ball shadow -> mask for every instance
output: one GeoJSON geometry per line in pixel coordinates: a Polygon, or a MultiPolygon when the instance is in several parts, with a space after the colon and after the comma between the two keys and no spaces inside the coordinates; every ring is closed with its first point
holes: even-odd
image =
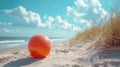
{"type": "Polygon", "coordinates": [[[31,57],[29,57],[27,58],[21,59],[13,61],[10,62],[4,65],[3,67],[18,67],[25,66],[38,61],[43,60],[41,59],[35,59],[31,57]]]}

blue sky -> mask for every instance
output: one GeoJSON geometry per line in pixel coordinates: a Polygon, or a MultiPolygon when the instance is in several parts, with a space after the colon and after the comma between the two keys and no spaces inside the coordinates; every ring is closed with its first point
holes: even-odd
{"type": "Polygon", "coordinates": [[[106,16],[110,15],[111,12],[110,9],[112,7],[113,3],[114,0],[28,0],[30,1],[24,0],[1,0],[0,3],[0,36],[11,36],[16,37],[14,36],[25,37],[30,37],[36,34],[40,34],[38,33],[44,34],[51,37],[69,37],[73,36],[78,32],[83,31],[87,28],[91,27],[94,24],[93,20],[98,20],[102,19],[106,16]]]}

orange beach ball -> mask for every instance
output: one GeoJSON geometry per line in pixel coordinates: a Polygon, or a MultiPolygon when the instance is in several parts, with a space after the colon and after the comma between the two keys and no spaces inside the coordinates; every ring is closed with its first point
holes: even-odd
{"type": "Polygon", "coordinates": [[[48,55],[49,55],[51,48],[51,43],[50,39],[46,36],[42,34],[39,34],[34,36],[29,40],[28,47],[29,51],[31,56],[34,58],[44,58],[48,55]]]}

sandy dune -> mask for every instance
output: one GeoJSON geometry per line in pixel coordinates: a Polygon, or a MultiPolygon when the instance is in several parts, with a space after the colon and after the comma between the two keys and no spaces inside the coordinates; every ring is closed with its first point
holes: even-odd
{"type": "Polygon", "coordinates": [[[35,59],[30,56],[28,51],[27,48],[17,48],[6,50],[0,51],[1,55],[0,53],[0,66],[3,67],[120,67],[120,59],[116,58],[118,59],[114,58],[115,57],[120,56],[120,55],[114,54],[115,56],[110,55],[110,53],[108,56],[110,57],[105,58],[107,55],[97,53],[94,53],[97,51],[90,52],[92,51],[86,51],[82,49],[88,46],[81,47],[81,45],[79,45],[72,47],[68,47],[68,45],[65,45],[66,44],[68,43],[64,43],[64,45],[63,44],[58,42],[53,44],[51,52],[49,56],[43,59],[35,59]],[[102,57],[101,59],[101,56],[104,56],[104,58],[102,57]]]}

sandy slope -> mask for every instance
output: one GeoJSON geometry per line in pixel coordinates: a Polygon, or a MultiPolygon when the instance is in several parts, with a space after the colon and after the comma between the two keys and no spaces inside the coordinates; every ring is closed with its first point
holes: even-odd
{"type": "MultiPolygon", "coordinates": [[[[30,56],[28,50],[27,52],[27,48],[18,48],[12,49],[1,51],[0,52],[1,53],[0,56],[0,66],[3,67],[100,67],[98,66],[105,67],[120,67],[120,60],[118,59],[114,59],[115,56],[113,56],[109,54],[108,56],[112,56],[112,59],[111,57],[105,58],[107,56],[105,55],[100,53],[100,54],[95,51],[89,50],[90,51],[85,51],[84,48],[88,47],[86,46],[83,47],[80,45],[72,47],[71,48],[64,44],[68,44],[66,43],[61,43],[57,42],[53,44],[52,49],[52,50],[49,56],[43,59],[35,59],[31,57],[30,56]],[[104,58],[102,57],[101,59],[101,55],[102,56],[105,56],[104,58]],[[100,56],[98,56],[99,54],[100,56]]],[[[120,55],[116,55],[119,56],[120,56],[120,55]]]]}

